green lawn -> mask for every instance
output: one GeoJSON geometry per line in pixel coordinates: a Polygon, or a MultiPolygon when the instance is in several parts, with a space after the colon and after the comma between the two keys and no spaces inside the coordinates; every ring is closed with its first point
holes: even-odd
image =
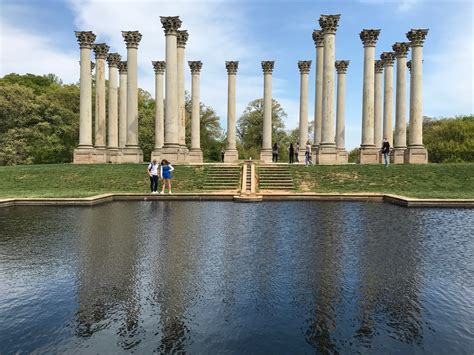
{"type": "Polygon", "coordinates": [[[474,164],[466,163],[453,164],[403,165],[391,165],[387,168],[381,165],[312,166],[308,167],[300,166],[291,166],[292,174],[298,191],[327,192],[375,192],[399,194],[409,197],[428,198],[474,198],[474,164]]]}

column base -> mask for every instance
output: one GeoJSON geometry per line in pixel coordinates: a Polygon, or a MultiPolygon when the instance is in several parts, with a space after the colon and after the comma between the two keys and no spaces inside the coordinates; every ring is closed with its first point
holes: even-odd
{"type": "Polygon", "coordinates": [[[187,161],[190,163],[202,163],[203,161],[203,154],[201,149],[195,148],[191,148],[189,152],[187,157],[188,157],[187,161]]]}
{"type": "Polygon", "coordinates": [[[391,151],[391,155],[390,159],[392,164],[403,164],[405,161],[405,157],[406,147],[402,148],[395,148],[391,151]]]}
{"type": "Polygon", "coordinates": [[[107,157],[108,153],[106,148],[104,147],[95,147],[95,153],[94,155],[95,159],[95,163],[107,163],[108,161],[107,157]]]}
{"type": "Polygon", "coordinates": [[[73,157],[73,163],[76,164],[90,164],[95,163],[95,149],[91,146],[79,146],[74,150],[73,157]]]}
{"type": "Polygon", "coordinates": [[[108,163],[120,163],[121,161],[121,150],[120,152],[118,148],[107,148],[107,159],[106,159],[108,163]]]}
{"type": "Polygon", "coordinates": [[[260,155],[260,160],[264,163],[271,163],[273,162],[273,158],[272,149],[262,149],[260,155]]]}
{"type": "Polygon", "coordinates": [[[316,164],[321,165],[332,165],[339,164],[338,159],[339,152],[335,145],[320,145],[317,151],[316,158],[316,164]]]}
{"type": "Polygon", "coordinates": [[[428,151],[422,146],[409,146],[405,153],[405,163],[412,164],[427,164],[428,162],[428,151]]]}
{"type": "Polygon", "coordinates": [[[188,157],[189,151],[187,146],[185,145],[180,145],[179,153],[179,157],[178,161],[179,163],[183,163],[188,162],[188,157]]]}
{"type": "Polygon", "coordinates": [[[168,160],[171,164],[175,164],[179,162],[180,160],[180,148],[179,144],[165,144],[161,149],[161,157],[162,161],[164,159],[168,160]]]}
{"type": "Polygon", "coordinates": [[[235,149],[227,149],[225,150],[224,161],[226,163],[237,163],[238,161],[238,151],[235,149]]]}
{"type": "Polygon", "coordinates": [[[379,164],[380,158],[379,149],[378,149],[374,146],[361,146],[359,152],[358,163],[361,164],[379,164]]]}
{"type": "Polygon", "coordinates": [[[141,149],[137,146],[127,146],[121,150],[120,159],[121,163],[143,163],[143,153],[141,149]]]}
{"type": "Polygon", "coordinates": [[[153,159],[156,159],[157,162],[160,163],[162,159],[162,148],[155,148],[152,152],[150,157],[150,161],[153,161],[153,159]]]}
{"type": "Polygon", "coordinates": [[[344,149],[338,149],[337,162],[339,164],[348,164],[348,152],[344,149]]]}
{"type": "Polygon", "coordinates": [[[319,149],[319,145],[313,145],[312,148],[312,160],[315,165],[317,162],[317,156],[319,149]]]}

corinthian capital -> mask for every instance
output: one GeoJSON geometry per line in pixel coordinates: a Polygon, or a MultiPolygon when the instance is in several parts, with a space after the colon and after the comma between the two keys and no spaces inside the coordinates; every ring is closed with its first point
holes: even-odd
{"type": "Polygon", "coordinates": [[[153,69],[154,67],[155,74],[164,74],[166,67],[166,62],[164,61],[152,61],[153,69]]]}
{"type": "Polygon", "coordinates": [[[409,69],[409,70],[411,74],[411,60],[409,60],[409,62],[408,60],[406,64],[408,69],[409,69]]]}
{"type": "Polygon", "coordinates": [[[96,35],[91,31],[75,31],[75,35],[80,46],[80,48],[88,48],[90,49],[96,38],[96,35]]]}
{"type": "Polygon", "coordinates": [[[164,30],[165,35],[172,34],[177,34],[178,29],[181,27],[182,22],[179,18],[179,16],[170,16],[164,17],[166,16],[160,16],[160,20],[162,24],[162,26],[164,30]]]}
{"type": "Polygon", "coordinates": [[[396,42],[392,47],[392,48],[395,53],[395,55],[397,58],[402,57],[406,57],[410,47],[410,43],[408,42],[396,42]]]}
{"type": "Polygon", "coordinates": [[[122,35],[126,44],[127,48],[138,48],[138,46],[142,38],[142,34],[138,31],[122,31],[122,35]]]}
{"type": "Polygon", "coordinates": [[[319,19],[319,24],[324,33],[330,33],[335,34],[337,29],[341,14],[336,14],[338,15],[321,15],[319,19]]]}
{"type": "Polygon", "coordinates": [[[378,37],[380,33],[380,29],[363,29],[360,33],[359,35],[364,45],[364,47],[375,47],[378,37]]]}
{"type": "Polygon", "coordinates": [[[298,67],[300,71],[300,74],[309,74],[312,61],[310,60],[308,61],[298,61],[298,67]]]}
{"type": "Polygon", "coordinates": [[[348,60],[339,60],[335,61],[335,67],[338,74],[345,74],[349,65],[350,61],[348,60]]]}
{"type": "Polygon", "coordinates": [[[108,51],[110,47],[104,43],[98,43],[100,44],[95,44],[91,47],[93,48],[96,60],[99,59],[104,59],[107,57],[108,51]]]}
{"type": "Polygon", "coordinates": [[[237,61],[226,61],[225,63],[227,71],[229,75],[232,74],[237,74],[238,66],[239,62],[237,61]]]}
{"type": "Polygon", "coordinates": [[[127,73],[127,61],[120,61],[120,63],[118,65],[119,73],[122,74],[127,73]]]}
{"type": "Polygon", "coordinates": [[[274,61],[262,61],[261,64],[263,71],[264,74],[271,74],[273,71],[274,65],[274,61]]]}
{"type": "Polygon", "coordinates": [[[374,64],[375,68],[375,73],[383,73],[383,61],[381,60],[375,60],[374,64]]]}
{"type": "Polygon", "coordinates": [[[393,66],[395,59],[395,53],[393,52],[384,52],[380,55],[380,59],[382,60],[384,66],[393,66]]]}
{"type": "Polygon", "coordinates": [[[119,64],[121,60],[121,55],[117,53],[111,53],[107,56],[107,60],[109,67],[118,67],[119,64]]]}
{"type": "Polygon", "coordinates": [[[324,47],[324,40],[323,31],[321,30],[313,30],[312,36],[314,43],[316,47],[324,47]]]}
{"type": "Polygon", "coordinates": [[[406,36],[410,42],[410,46],[413,47],[422,47],[429,29],[411,29],[410,31],[406,33],[406,36]]]}
{"type": "Polygon", "coordinates": [[[201,70],[202,66],[202,62],[200,61],[188,61],[188,64],[191,70],[191,74],[199,74],[201,70]]]}
{"type": "Polygon", "coordinates": [[[178,31],[177,32],[177,47],[184,48],[185,48],[189,35],[187,30],[180,30],[178,31]]]}

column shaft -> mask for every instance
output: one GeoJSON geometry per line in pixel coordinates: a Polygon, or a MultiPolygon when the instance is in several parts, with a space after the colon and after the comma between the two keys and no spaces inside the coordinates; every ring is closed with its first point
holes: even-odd
{"type": "Polygon", "coordinates": [[[91,47],[81,47],[80,50],[80,114],[79,137],[79,147],[84,147],[92,148],[92,99],[91,76],[91,47]]]}
{"type": "Polygon", "coordinates": [[[308,73],[303,71],[300,75],[300,94],[299,127],[299,136],[300,150],[304,150],[308,139],[308,73]]]}
{"type": "Polygon", "coordinates": [[[381,61],[377,61],[380,62],[380,66],[378,68],[376,62],[375,69],[375,73],[374,96],[374,143],[376,147],[381,147],[382,141],[382,116],[383,112],[382,97],[382,90],[383,84],[382,75],[383,71],[381,61]]]}
{"type": "Polygon", "coordinates": [[[164,141],[164,95],[163,91],[164,81],[164,77],[163,73],[156,73],[155,76],[155,103],[156,107],[155,116],[155,149],[159,149],[163,147],[164,141]]]}
{"type": "Polygon", "coordinates": [[[186,146],[186,142],[185,137],[186,136],[185,129],[185,79],[184,75],[185,57],[185,48],[178,45],[177,50],[177,72],[178,94],[178,117],[179,115],[178,124],[178,128],[179,142],[180,146],[186,146]]]}
{"type": "Polygon", "coordinates": [[[272,150],[272,73],[264,73],[264,105],[263,110],[264,108],[263,117],[263,139],[262,150],[272,150]]]}
{"type": "Polygon", "coordinates": [[[137,48],[129,47],[127,49],[127,140],[126,147],[138,147],[138,95],[137,72],[137,48]]]}
{"type": "Polygon", "coordinates": [[[200,96],[199,77],[199,73],[193,73],[192,76],[192,119],[191,142],[191,149],[200,149],[200,96]]]}
{"type": "Polygon", "coordinates": [[[383,120],[383,138],[387,139],[391,146],[393,146],[393,65],[386,64],[384,70],[384,97],[383,120]]]}
{"type": "Polygon", "coordinates": [[[364,70],[363,93],[362,123],[362,146],[373,147],[374,145],[374,61],[375,47],[369,46],[364,46],[364,70]]]}
{"type": "Polygon", "coordinates": [[[96,58],[96,78],[95,82],[96,92],[95,120],[95,142],[94,146],[97,148],[105,148],[106,144],[106,101],[105,78],[105,59],[101,58],[96,58]]]}
{"type": "Polygon", "coordinates": [[[108,148],[114,149],[118,148],[118,97],[117,80],[118,70],[116,66],[109,66],[109,88],[108,111],[109,114],[108,119],[108,148]]]}
{"type": "Polygon", "coordinates": [[[230,150],[236,150],[236,74],[228,74],[228,100],[227,111],[228,115],[227,130],[227,138],[228,144],[227,148],[230,150]]]}
{"type": "Polygon", "coordinates": [[[126,144],[127,128],[127,72],[122,72],[121,70],[119,77],[120,77],[119,98],[119,147],[124,148],[126,144]]]}
{"type": "Polygon", "coordinates": [[[322,104],[323,96],[322,98],[323,90],[323,73],[324,47],[319,45],[316,49],[316,77],[315,100],[315,106],[314,129],[314,145],[318,146],[320,144],[322,137],[322,104]]]}
{"type": "Polygon", "coordinates": [[[320,145],[331,146],[335,145],[334,138],[335,140],[334,129],[334,83],[335,61],[335,33],[324,32],[324,56],[323,83],[322,106],[322,133],[320,145]]]}
{"type": "Polygon", "coordinates": [[[345,77],[345,73],[338,73],[337,78],[337,100],[336,123],[336,147],[340,150],[345,150],[345,77]]]}
{"type": "Polygon", "coordinates": [[[165,93],[166,97],[165,106],[165,145],[174,146],[179,146],[179,136],[178,127],[179,123],[178,112],[178,94],[177,71],[177,42],[176,33],[171,32],[171,33],[166,34],[166,65],[167,67],[165,75],[165,93]]]}
{"type": "Polygon", "coordinates": [[[406,148],[406,81],[406,56],[397,56],[397,68],[396,91],[396,120],[395,125],[394,148],[406,148]]]}
{"type": "Polygon", "coordinates": [[[422,81],[422,46],[412,46],[411,73],[411,81],[410,112],[410,129],[409,146],[423,146],[422,135],[423,114],[422,81]]]}

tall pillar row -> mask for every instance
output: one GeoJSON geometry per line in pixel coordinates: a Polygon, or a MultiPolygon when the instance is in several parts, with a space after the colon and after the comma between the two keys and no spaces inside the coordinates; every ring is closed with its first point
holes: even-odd
{"type": "Polygon", "coordinates": [[[316,70],[315,81],[314,124],[314,130],[313,149],[314,161],[316,161],[315,150],[318,148],[321,141],[322,131],[322,99],[323,83],[324,39],[323,35],[322,30],[313,30],[312,36],[316,49],[316,70]]]}
{"type": "Polygon", "coordinates": [[[260,157],[260,160],[266,163],[272,162],[272,74],[274,66],[274,61],[262,61],[261,64],[263,72],[264,78],[263,113],[263,123],[262,146],[260,157]]]}
{"type": "Polygon", "coordinates": [[[236,148],[236,77],[239,61],[226,61],[225,63],[228,75],[228,93],[227,116],[227,146],[224,157],[224,162],[229,163],[233,163],[238,162],[238,152],[236,148]]]}
{"type": "Polygon", "coordinates": [[[375,60],[374,71],[375,69],[374,90],[374,143],[376,148],[381,147],[382,143],[382,128],[383,120],[382,122],[383,108],[382,98],[383,78],[383,60],[375,60]]]}
{"type": "Polygon", "coordinates": [[[203,156],[202,151],[200,145],[200,72],[202,68],[202,61],[189,61],[188,64],[190,68],[191,72],[192,79],[191,92],[192,103],[191,126],[191,148],[189,152],[189,162],[194,163],[203,163],[203,156]]]}
{"type": "Polygon", "coordinates": [[[395,58],[395,54],[392,52],[384,52],[380,55],[384,68],[384,89],[383,112],[383,138],[387,139],[391,147],[393,147],[393,69],[395,58]]]}
{"type": "Polygon", "coordinates": [[[118,66],[121,60],[121,56],[117,53],[109,53],[107,57],[107,62],[109,67],[108,108],[107,138],[107,162],[111,162],[115,163],[119,162],[118,139],[118,66]]]}
{"type": "Polygon", "coordinates": [[[345,148],[345,79],[348,66],[350,62],[347,60],[340,60],[335,62],[335,66],[337,73],[337,95],[336,118],[336,147],[338,151],[338,164],[344,164],[348,163],[348,154],[345,148]]]}
{"type": "Polygon", "coordinates": [[[152,65],[154,69],[155,75],[155,137],[154,150],[152,151],[151,160],[155,159],[160,162],[161,158],[162,149],[164,142],[164,94],[163,90],[164,82],[164,75],[166,67],[165,61],[152,61],[152,65]]]}
{"type": "Polygon", "coordinates": [[[312,61],[298,61],[298,66],[300,73],[300,99],[299,122],[299,148],[300,146],[299,156],[305,156],[306,144],[308,140],[308,78],[311,66],[312,61]]]}
{"type": "Polygon", "coordinates": [[[94,142],[95,152],[95,162],[100,163],[107,163],[106,138],[106,100],[105,77],[105,60],[108,54],[109,46],[104,43],[93,44],[96,63],[95,74],[95,86],[96,90],[95,101],[95,138],[94,142]]]}
{"type": "Polygon", "coordinates": [[[375,58],[375,47],[380,31],[379,29],[363,29],[359,35],[364,47],[364,63],[363,86],[362,120],[362,140],[359,153],[359,163],[364,164],[376,164],[379,160],[378,148],[375,147],[374,140],[374,102],[375,58]]]}
{"type": "Polygon", "coordinates": [[[188,149],[186,145],[186,123],[185,100],[185,49],[186,45],[189,35],[187,30],[177,30],[177,69],[178,91],[178,136],[180,148],[180,161],[184,161],[187,159],[188,149]]]}
{"type": "Polygon", "coordinates": [[[119,74],[119,122],[118,126],[119,134],[119,147],[121,150],[126,147],[127,125],[127,61],[121,61],[118,66],[119,74]]]}
{"type": "Polygon", "coordinates": [[[90,31],[76,31],[75,33],[80,49],[80,111],[79,134],[79,145],[74,151],[74,163],[92,163],[94,158],[94,151],[92,143],[92,90],[91,67],[91,49],[97,35],[90,31]]]}

